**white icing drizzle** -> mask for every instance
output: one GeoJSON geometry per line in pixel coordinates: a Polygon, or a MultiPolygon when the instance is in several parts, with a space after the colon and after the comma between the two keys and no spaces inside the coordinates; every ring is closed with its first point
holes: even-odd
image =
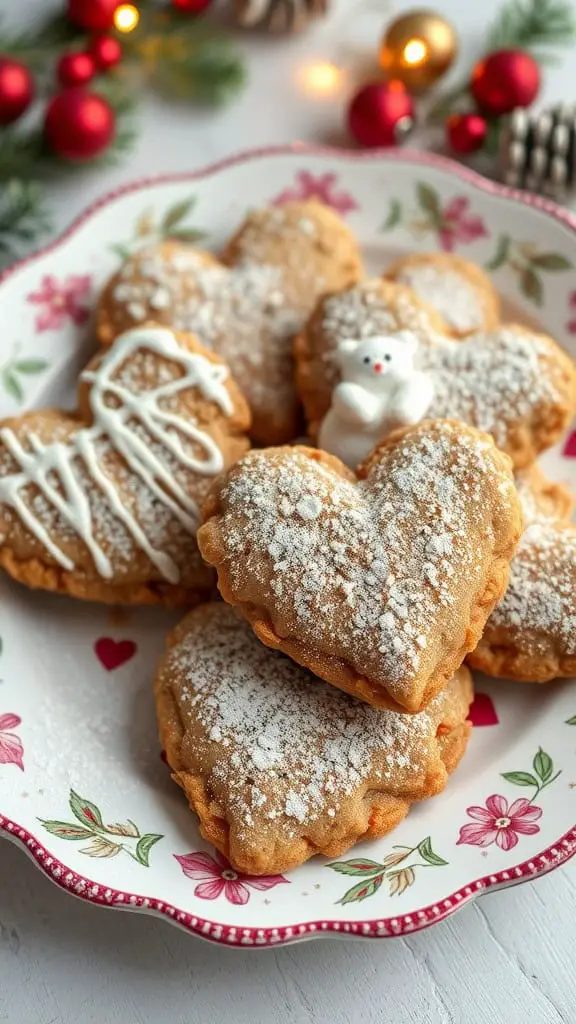
{"type": "Polygon", "coordinates": [[[25,492],[32,484],[87,546],[99,574],[107,580],[113,576],[112,562],[94,535],[92,510],[80,472],[84,467],[117,518],[166,580],[176,584],[180,577],[178,566],[168,554],[154,546],[102,464],[101,444],[107,441],[124,459],[129,468],[186,529],[195,534],[200,515],[195,501],[168,470],[160,455],[134,430],[137,425],[185,470],[214,476],[224,468],[222,453],[213,439],[193,422],[167,410],[166,405],[191,388],[198,388],[205,398],[216,403],[225,415],[232,415],[233,405],[224,383],[228,372],[225,366],[212,363],[200,355],[181,348],[171,330],[160,328],[141,328],[121,334],[95,371],[86,371],[80,379],[92,385],[89,400],[94,425],[78,430],[67,442],[55,441],[46,445],[34,434],[29,434],[27,450],[11,427],[0,429],[0,439],[20,470],[0,478],[0,503],[13,508],[26,527],[66,571],[74,570],[74,564],[50,533],[26,499],[25,492]],[[143,349],[176,364],[183,372],[147,391],[134,391],[114,377],[132,357],[143,349]],[[183,446],[182,438],[201,450],[201,454],[193,454],[183,446]]]}

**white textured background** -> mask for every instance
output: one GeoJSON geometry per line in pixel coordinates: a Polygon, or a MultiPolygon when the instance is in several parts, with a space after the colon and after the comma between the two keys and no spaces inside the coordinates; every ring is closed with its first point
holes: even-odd
{"type": "MultiPolygon", "coordinates": [[[[0,842],[0,1020],[15,1024],[197,1024],[278,1024],[306,1022],[333,1024],[464,1024],[575,1024],[576,990],[574,979],[576,867],[571,865],[535,882],[490,895],[444,923],[414,936],[371,943],[324,941],[275,950],[237,951],[202,943],[160,921],[89,907],[57,889],[15,848],[0,842]]],[[[149,100],[142,112],[139,145],[121,168],[104,173],[87,172],[53,188],[51,199],[58,230],[95,198],[122,182],[153,173],[192,169],[247,147],[288,141],[337,142],[342,139],[342,100],[309,100],[298,85],[301,68],[313,58],[354,64],[354,48],[367,39],[376,44],[387,12],[408,9],[411,3],[368,0],[334,0],[334,14],[299,40],[243,41],[251,80],[244,94],[223,112],[199,114],[149,100]]],[[[497,0],[472,3],[459,0],[437,0],[435,7],[453,19],[461,36],[461,67],[468,68],[480,45],[482,30],[498,5],[497,0]]],[[[573,49],[547,77],[543,100],[576,98],[576,54],[573,49]]],[[[48,0],[0,0],[0,13],[24,24],[49,6],[48,0]]]]}

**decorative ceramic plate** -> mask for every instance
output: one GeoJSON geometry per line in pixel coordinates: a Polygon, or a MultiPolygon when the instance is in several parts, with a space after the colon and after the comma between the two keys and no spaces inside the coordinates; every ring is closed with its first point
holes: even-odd
{"type": "MultiPolygon", "coordinates": [[[[541,687],[478,680],[469,751],[444,794],[414,809],[393,835],[361,846],[335,863],[317,858],[285,877],[256,878],[239,875],[201,839],[193,818],[160,756],[151,693],[153,668],[174,615],[152,610],[113,610],[27,590],[2,577],[0,587],[0,830],[27,851],[47,876],[77,896],[98,904],[161,915],[198,935],[233,946],[279,944],[325,934],[382,938],[421,929],[442,919],[481,893],[541,875],[565,862],[576,850],[576,688],[569,682],[541,687]]],[[[90,209],[52,246],[7,271],[1,283],[0,415],[6,416],[35,405],[72,400],[74,383],[93,346],[90,318],[98,290],[125,254],[152,238],[174,233],[217,249],[250,207],[316,194],[343,214],[363,242],[369,268],[376,273],[401,252],[438,248],[458,252],[487,267],[515,315],[542,325],[576,354],[576,218],[544,201],[498,187],[445,160],[403,151],[368,156],[295,147],[249,154],[193,174],[142,182],[111,195],[90,209]]],[[[550,476],[576,484],[576,432],[544,459],[550,476]]]]}

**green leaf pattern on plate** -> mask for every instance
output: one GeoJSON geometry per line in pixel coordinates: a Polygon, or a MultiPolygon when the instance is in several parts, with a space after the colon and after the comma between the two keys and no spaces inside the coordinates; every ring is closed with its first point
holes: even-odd
{"type": "Polygon", "coordinates": [[[360,902],[374,895],[380,888],[385,879],[388,884],[388,892],[390,896],[400,895],[416,882],[418,868],[447,866],[448,862],[437,854],[432,847],[431,837],[427,836],[414,847],[394,846],[394,851],[383,858],[382,862],[377,862],[367,858],[354,858],[330,863],[326,866],[340,874],[352,876],[360,876],[364,879],[358,882],[346,891],[341,899],[335,902],[344,905],[353,902],[360,902]]]}
{"type": "Polygon", "coordinates": [[[105,824],[101,811],[97,805],[71,790],[69,796],[69,805],[72,815],[81,823],[39,819],[44,828],[50,833],[61,839],[73,841],[89,840],[88,844],[80,849],[80,853],[95,858],[112,858],[123,852],[144,867],[148,867],[150,852],[154,845],[162,839],[163,835],[151,833],[142,835],[134,822],[129,819],[124,823],[105,824]]]}
{"type": "Polygon", "coordinates": [[[110,250],[123,261],[139,249],[147,245],[159,243],[167,239],[175,239],[184,243],[195,244],[201,241],[206,235],[203,231],[185,223],[194,210],[197,201],[195,196],[191,196],[186,199],[174,203],[158,215],[151,209],[143,209],[135,221],[132,236],[127,242],[114,243],[109,246],[110,250]]]}

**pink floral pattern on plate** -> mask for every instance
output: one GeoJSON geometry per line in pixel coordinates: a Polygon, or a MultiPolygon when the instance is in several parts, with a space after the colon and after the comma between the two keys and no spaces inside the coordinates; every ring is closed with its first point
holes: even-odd
{"type": "Polygon", "coordinates": [[[534,804],[534,800],[546,788],[554,783],[561,774],[561,769],[554,774],[554,765],[551,757],[540,747],[533,758],[531,771],[515,771],[502,773],[502,778],[514,785],[535,790],[530,799],[520,798],[509,805],[507,798],[498,794],[493,794],[486,799],[485,807],[475,805],[467,807],[467,813],[474,821],[463,825],[460,829],[459,837],[456,846],[464,844],[485,847],[495,844],[503,850],[508,851],[514,848],[518,842],[519,835],[534,835],[540,831],[540,826],[536,824],[543,814],[542,809],[534,804]]]}
{"type": "Polygon", "coordinates": [[[23,746],[21,740],[12,730],[18,727],[21,723],[21,719],[18,715],[11,713],[0,714],[0,765],[5,764],[14,764],[24,772],[23,755],[23,746]]]}
{"type": "Polygon", "coordinates": [[[473,806],[467,808],[467,813],[476,823],[471,822],[462,826],[457,844],[466,844],[484,847],[495,844],[507,852],[517,845],[519,835],[530,835],[539,832],[539,827],[536,823],[542,815],[542,808],[533,805],[525,798],[518,799],[510,805],[505,797],[494,794],[487,798],[485,807],[473,806]]]}
{"type": "Polygon", "coordinates": [[[215,900],[223,893],[227,901],[235,905],[244,905],[248,903],[251,895],[249,890],[266,891],[282,883],[289,883],[289,879],[282,875],[252,876],[236,872],[225,858],[216,850],[215,856],[199,851],[183,855],[174,855],[186,876],[201,883],[194,888],[194,895],[202,899],[215,900]]]}
{"type": "Polygon", "coordinates": [[[452,252],[458,243],[465,244],[473,242],[480,238],[488,236],[488,232],[481,217],[470,212],[470,201],[468,197],[458,196],[450,200],[440,212],[441,221],[438,230],[438,237],[442,250],[452,252]]]}
{"type": "Polygon", "coordinates": [[[336,210],[339,214],[344,215],[359,209],[359,205],[351,195],[345,191],[337,188],[337,175],[330,173],[315,175],[308,171],[302,170],[297,172],[295,185],[284,190],[272,200],[274,205],[279,205],[291,201],[316,199],[336,210]]]}
{"type": "Polygon", "coordinates": [[[457,246],[471,243],[481,238],[489,237],[489,232],[482,217],[470,210],[470,199],[462,195],[454,196],[447,200],[443,200],[438,191],[427,182],[419,181],[415,187],[417,210],[407,210],[398,198],[390,198],[388,212],[380,230],[384,232],[390,231],[403,223],[415,238],[422,238],[429,234],[434,234],[441,248],[447,252],[453,252],[457,246]]]}
{"type": "Polygon", "coordinates": [[[69,275],[60,282],[51,274],[47,274],[42,277],[39,290],[27,294],[27,301],[31,304],[41,307],[35,319],[35,325],[37,332],[60,329],[64,326],[67,320],[71,320],[75,325],[80,326],[86,322],[89,316],[89,308],[84,301],[89,295],[91,288],[91,275],[69,275]]]}

